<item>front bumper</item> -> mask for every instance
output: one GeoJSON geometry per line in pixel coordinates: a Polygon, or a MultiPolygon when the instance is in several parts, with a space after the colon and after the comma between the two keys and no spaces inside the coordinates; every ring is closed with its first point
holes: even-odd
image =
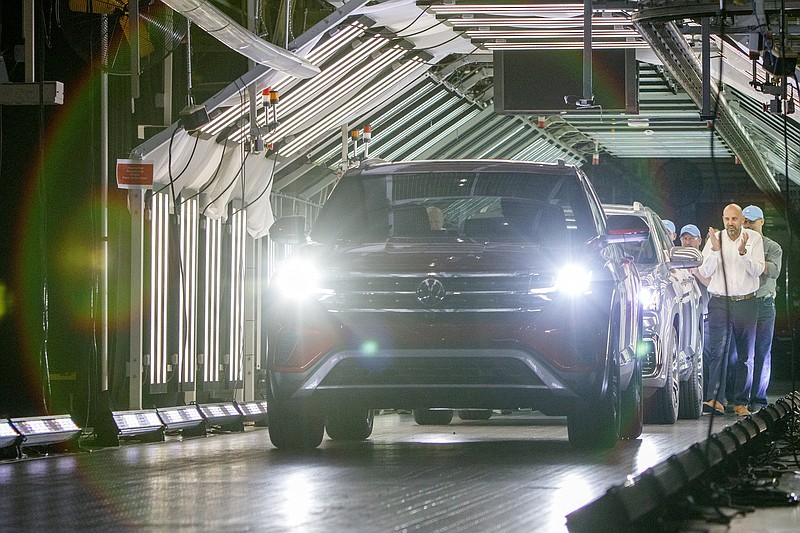
{"type": "Polygon", "coordinates": [[[361,351],[342,351],[331,353],[306,372],[270,372],[270,397],[280,401],[296,402],[317,409],[324,409],[344,405],[374,408],[491,408],[498,409],[535,408],[549,414],[566,414],[578,400],[586,399],[587,391],[599,391],[602,375],[597,372],[574,372],[567,376],[559,375],[540,356],[510,346],[506,349],[427,349],[389,350],[374,354],[365,354],[361,351]]]}

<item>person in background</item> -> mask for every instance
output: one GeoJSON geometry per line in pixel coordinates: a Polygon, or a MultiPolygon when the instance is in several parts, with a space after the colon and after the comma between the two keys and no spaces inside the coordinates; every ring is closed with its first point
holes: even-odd
{"type": "Polygon", "coordinates": [[[775,309],[776,281],[781,269],[782,259],[782,249],[780,245],[771,239],[763,235],[764,215],[762,209],[754,205],[749,205],[743,209],[744,223],[744,228],[755,231],[762,235],[765,259],[764,271],[760,278],[760,285],[756,293],[756,299],[758,303],[758,315],[756,328],[755,349],[753,368],[753,385],[750,397],[750,411],[756,411],[768,405],[767,392],[771,374],[771,349],[773,338],[776,313],[775,309]]]}
{"type": "Polygon", "coordinates": [[[666,229],[671,242],[674,246],[676,238],[676,227],[673,221],[667,219],[663,219],[662,221],[666,229]]]}
{"type": "Polygon", "coordinates": [[[698,227],[693,224],[685,224],[680,231],[680,235],[681,246],[690,247],[699,250],[701,249],[702,239],[701,233],[698,227]]]}
{"type": "Polygon", "coordinates": [[[725,408],[721,401],[725,399],[728,337],[735,344],[737,352],[734,404],[734,412],[740,416],[748,415],[752,384],[758,302],[755,297],[760,284],[759,279],[764,270],[764,248],[761,234],[753,230],[743,228],[744,220],[741,207],[735,204],[730,204],[723,209],[724,232],[710,227],[703,253],[704,259],[698,270],[699,275],[709,279],[708,290],[711,296],[708,307],[709,344],[708,379],[705,394],[704,411],[724,414],[725,408]]]}
{"type": "MultiPolygon", "coordinates": [[[[708,304],[710,297],[707,288],[709,280],[700,275],[696,267],[689,270],[698,281],[698,285],[700,289],[701,293],[700,303],[702,316],[703,353],[702,357],[703,367],[708,368],[709,347],[708,332],[708,304]]],[[[698,227],[693,224],[686,224],[681,228],[679,236],[681,246],[694,248],[701,251],[702,240],[701,233],[698,227]]],[[[703,371],[703,381],[704,391],[707,384],[708,378],[708,373],[703,371]]]]}

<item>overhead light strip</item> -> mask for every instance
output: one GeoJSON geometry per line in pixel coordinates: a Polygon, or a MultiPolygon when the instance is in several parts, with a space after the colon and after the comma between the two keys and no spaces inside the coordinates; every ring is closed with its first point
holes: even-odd
{"type": "MultiPolygon", "coordinates": [[[[307,59],[317,65],[321,65],[340,49],[354,39],[363,35],[366,28],[362,23],[355,22],[342,30],[318,48],[309,53],[307,59]]],[[[233,106],[217,117],[200,130],[213,135],[217,134],[230,124],[233,117],[241,117],[249,108],[249,103],[245,102],[233,106]]],[[[291,83],[295,86],[299,81],[293,78],[288,78],[273,85],[272,89],[280,91],[284,89],[286,84],[291,83]]]]}
{"type": "MultiPolygon", "coordinates": [[[[531,29],[536,28],[546,29],[569,28],[583,28],[583,21],[582,16],[578,19],[570,18],[526,17],[502,19],[498,18],[469,18],[462,19],[456,18],[446,19],[449,25],[458,28],[479,28],[483,27],[517,28],[531,29]]],[[[592,29],[601,28],[633,25],[628,17],[616,17],[612,18],[592,18],[592,29]]]]}
{"type": "Polygon", "coordinates": [[[363,24],[357,21],[337,31],[333,36],[311,51],[307,56],[308,60],[319,66],[323,64],[338,51],[341,47],[354,39],[363,36],[367,27],[363,24]]]}
{"type": "MultiPolygon", "coordinates": [[[[344,80],[341,85],[349,84],[350,88],[340,87],[331,88],[332,93],[344,94],[359,86],[378,72],[406,53],[407,51],[399,47],[394,47],[360,70],[351,78],[344,80]]],[[[302,110],[302,118],[298,117],[289,125],[285,125],[285,130],[287,134],[295,130],[312,117],[317,115],[330,105],[331,101],[318,100],[302,110]]],[[[294,146],[313,135],[307,130],[284,147],[284,155],[291,155],[294,146]]],[[[270,138],[274,140],[282,139],[279,128],[270,138]]],[[[328,119],[322,119],[318,122],[328,123],[328,119]]],[[[363,102],[356,102],[360,106],[363,102]]],[[[343,113],[335,113],[339,116],[343,113]]]]}
{"type": "MultiPolygon", "coordinates": [[[[469,112],[449,126],[444,128],[420,147],[409,155],[409,159],[414,159],[425,152],[430,148],[444,139],[451,133],[473,118],[481,112],[470,104],[469,104],[455,110],[451,115],[465,111],[472,107],[472,108],[469,112]]],[[[444,116],[444,120],[448,119],[444,116]]]]}
{"type": "Polygon", "coordinates": [[[405,63],[391,74],[367,89],[357,98],[353,98],[348,106],[339,109],[334,113],[319,121],[315,127],[305,131],[301,136],[295,139],[285,147],[285,155],[290,156],[307,142],[315,138],[321,133],[329,129],[337,131],[342,123],[347,123],[350,115],[357,107],[364,106],[376,96],[420,66],[411,61],[405,63]]]}
{"type": "MultiPolygon", "coordinates": [[[[397,104],[391,104],[382,108],[385,112],[376,116],[371,117],[364,123],[375,124],[384,124],[388,122],[395,116],[408,116],[407,109],[409,105],[402,102],[397,102],[397,104]]],[[[426,83],[413,93],[405,98],[403,102],[415,102],[421,100],[428,93],[438,86],[432,83],[426,83]]],[[[334,145],[334,147],[321,154],[315,154],[315,164],[323,164],[337,155],[341,153],[341,145],[334,145]]],[[[395,129],[396,125],[380,132],[381,136],[389,139],[393,138],[392,133],[395,129]]]]}
{"type": "MultiPolygon", "coordinates": [[[[488,50],[554,50],[577,49],[583,49],[583,43],[577,41],[573,42],[551,43],[516,42],[512,43],[506,42],[485,42],[481,45],[488,50]]],[[[643,41],[615,41],[613,42],[593,42],[593,49],[620,49],[649,48],[649,45],[643,41]]]]}
{"type": "Polygon", "coordinates": [[[400,120],[396,122],[389,128],[381,133],[382,142],[376,143],[376,147],[370,148],[377,158],[393,149],[394,146],[403,141],[403,136],[399,134],[393,134],[398,130],[407,130],[409,124],[415,121],[417,116],[421,114],[427,114],[431,108],[435,106],[439,107],[439,102],[445,99],[453,98],[451,94],[442,88],[435,94],[431,95],[417,108],[412,111],[405,114],[400,120]]]}
{"type": "MultiPolygon", "coordinates": [[[[547,30],[468,30],[466,33],[472,38],[510,38],[508,39],[529,38],[556,39],[577,37],[582,39],[585,34],[582,30],[570,30],[572,29],[558,30],[549,29],[547,30]]],[[[598,30],[592,33],[592,39],[599,38],[613,38],[642,37],[632,28],[630,29],[618,29],[598,30]]]]}
{"type": "MultiPolygon", "coordinates": [[[[340,59],[320,75],[300,86],[299,90],[289,92],[283,96],[282,101],[278,108],[280,119],[279,125],[271,134],[269,139],[275,141],[290,133],[298,125],[293,119],[292,113],[310,102],[313,107],[317,110],[325,106],[328,100],[322,98],[321,93],[337,94],[337,85],[352,85],[354,81],[350,78],[344,81],[340,79],[348,71],[385,45],[389,41],[382,37],[374,36],[345,56],[340,59]]],[[[228,137],[235,142],[241,142],[249,132],[249,125],[244,125],[228,137]]],[[[265,126],[267,122],[265,110],[259,114],[259,124],[265,126]]],[[[304,107],[304,115],[309,116],[316,111],[306,112],[304,107]]]]}

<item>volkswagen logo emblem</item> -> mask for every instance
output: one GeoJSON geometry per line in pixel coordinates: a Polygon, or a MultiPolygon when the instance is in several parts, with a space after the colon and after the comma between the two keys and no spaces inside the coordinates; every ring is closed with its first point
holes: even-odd
{"type": "Polygon", "coordinates": [[[423,304],[431,307],[440,304],[444,299],[446,294],[443,284],[438,280],[434,278],[427,278],[418,285],[416,292],[416,298],[423,304]]]}

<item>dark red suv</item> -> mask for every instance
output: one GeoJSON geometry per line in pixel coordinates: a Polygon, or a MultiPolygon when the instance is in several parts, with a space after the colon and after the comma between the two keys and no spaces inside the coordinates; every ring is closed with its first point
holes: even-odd
{"type": "Polygon", "coordinates": [[[302,216],[277,219],[269,234],[277,242],[300,244],[271,280],[266,319],[268,334],[268,397],[270,438],[277,448],[313,448],[321,443],[324,428],[334,440],[365,440],[372,433],[372,409],[395,408],[413,410],[418,423],[448,423],[454,409],[475,410],[533,408],[549,415],[567,415],[570,442],[582,446],[610,446],[619,438],[638,438],[642,427],[642,374],[636,349],[641,338],[640,282],[635,267],[621,250],[621,243],[645,239],[648,230],[639,217],[615,217],[610,228],[593,188],[581,170],[564,164],[479,160],[366,162],[342,176],[307,237],[302,216]]]}

